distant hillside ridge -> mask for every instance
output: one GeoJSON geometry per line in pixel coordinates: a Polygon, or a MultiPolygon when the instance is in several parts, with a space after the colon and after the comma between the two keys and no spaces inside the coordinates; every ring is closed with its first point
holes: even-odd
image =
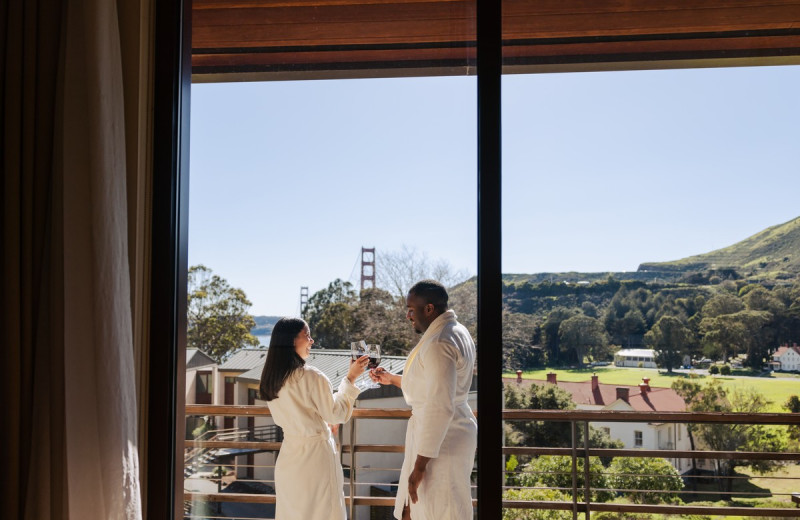
{"type": "Polygon", "coordinates": [[[278,316],[253,316],[256,323],[256,326],[251,329],[250,333],[254,335],[263,336],[271,334],[274,324],[282,317],[278,316]]]}
{"type": "Polygon", "coordinates": [[[652,273],[683,273],[735,270],[739,276],[752,279],[771,280],[792,279],[800,273],[800,216],[785,223],[770,227],[752,236],[730,246],[706,253],[668,262],[649,262],[640,264],[638,271],[652,273]]]}

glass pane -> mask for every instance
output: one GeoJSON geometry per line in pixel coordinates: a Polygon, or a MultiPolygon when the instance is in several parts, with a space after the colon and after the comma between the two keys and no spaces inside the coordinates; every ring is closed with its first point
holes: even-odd
{"type": "MultiPolygon", "coordinates": [[[[647,503],[667,503],[678,495],[688,506],[708,500],[728,500],[749,485],[759,487],[748,499],[762,507],[791,507],[790,497],[777,482],[762,480],[754,473],[761,464],[737,460],[670,456],[670,452],[748,451],[752,441],[776,456],[762,467],[770,477],[782,476],[781,451],[797,454],[797,444],[782,426],[671,424],[654,419],[623,423],[610,420],[614,411],[658,413],[684,411],[787,412],[787,376],[796,385],[796,376],[781,372],[776,355],[791,352],[800,329],[791,309],[800,303],[797,248],[800,220],[795,199],[800,187],[797,165],[800,66],[505,75],[503,79],[503,168],[504,376],[507,408],[565,409],[605,411],[590,424],[546,421],[507,421],[507,446],[537,448],[584,446],[588,430],[590,447],[628,449],[626,456],[590,458],[590,500],[641,503],[643,494],[624,474],[663,473],[647,503]],[[702,478],[713,466],[725,485],[708,486],[702,478]],[[664,450],[641,459],[635,450],[664,450]],[[734,441],[732,431],[746,432],[734,441]]],[[[507,460],[508,499],[571,502],[573,493],[571,457],[517,452],[507,460]]],[[[584,499],[583,458],[577,462],[580,501],[584,499]]]]}
{"type": "MultiPolygon", "coordinates": [[[[407,357],[420,338],[407,318],[406,293],[415,282],[428,277],[439,280],[449,291],[450,306],[473,335],[476,329],[476,83],[474,73],[474,13],[467,3],[386,3],[238,8],[195,2],[189,259],[190,267],[189,343],[213,358],[216,377],[224,381],[212,403],[244,406],[241,415],[225,420],[209,408],[201,411],[226,429],[215,435],[227,443],[206,461],[188,464],[186,488],[191,490],[190,517],[220,516],[275,518],[276,484],[288,492],[277,492],[277,507],[325,507],[325,517],[331,513],[327,501],[310,491],[321,486],[337,489],[342,478],[349,518],[388,518],[392,514],[404,457],[403,450],[410,408],[399,387],[390,384],[367,390],[367,376],[355,380],[360,389],[353,419],[332,411],[310,414],[305,407],[281,408],[281,402],[319,403],[318,398],[301,394],[291,376],[279,390],[299,394],[266,402],[259,389],[269,349],[292,349],[323,374],[336,392],[350,369],[351,341],[380,345],[380,368],[403,376],[407,357]],[[320,442],[330,429],[337,451],[331,460],[303,460],[290,451],[300,442],[320,442]],[[313,345],[302,330],[287,338],[280,317],[301,317],[307,322],[313,345]],[[210,503],[208,494],[219,491],[230,495],[230,501],[210,503]],[[259,495],[258,505],[237,500],[242,493],[259,495]],[[375,497],[371,505],[350,501],[350,497],[375,497]],[[388,417],[384,409],[403,409],[398,418],[388,417]],[[241,332],[232,343],[221,330],[241,332]],[[302,500],[293,499],[291,489],[302,489],[302,500]]],[[[476,400],[471,360],[459,365],[463,398],[474,408],[476,400]]],[[[472,454],[466,454],[466,474],[474,482],[472,454]]],[[[468,510],[475,490],[463,486],[468,510]]],[[[203,449],[202,443],[189,442],[186,447],[203,449]]]]}

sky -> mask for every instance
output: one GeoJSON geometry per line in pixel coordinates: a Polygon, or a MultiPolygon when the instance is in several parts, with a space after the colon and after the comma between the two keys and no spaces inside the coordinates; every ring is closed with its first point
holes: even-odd
{"type": "MultiPolygon", "coordinates": [[[[477,142],[475,77],[412,78],[193,84],[191,102],[189,264],[203,264],[247,293],[255,315],[298,315],[301,285],[313,294],[338,277],[358,285],[360,247],[375,247],[377,255],[409,248],[472,275],[477,272],[477,142]]],[[[503,77],[503,238],[502,264],[504,273],[633,271],[643,262],[674,260],[731,245],[765,228],[800,216],[800,66],[509,75],[503,77]]]]}

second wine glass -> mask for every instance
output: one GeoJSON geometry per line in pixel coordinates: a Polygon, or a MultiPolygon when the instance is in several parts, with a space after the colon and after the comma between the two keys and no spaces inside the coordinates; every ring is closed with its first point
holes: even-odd
{"type": "MultiPolygon", "coordinates": [[[[366,347],[366,353],[369,357],[369,361],[368,366],[369,369],[374,369],[378,367],[380,363],[381,359],[381,349],[379,344],[368,344],[366,347]]],[[[380,384],[377,383],[371,380],[369,380],[367,384],[363,387],[366,389],[373,389],[380,388],[380,384]]]]}

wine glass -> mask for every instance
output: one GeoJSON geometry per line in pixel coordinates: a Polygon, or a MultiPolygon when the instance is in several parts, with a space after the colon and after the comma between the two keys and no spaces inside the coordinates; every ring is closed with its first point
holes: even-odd
{"type": "MultiPolygon", "coordinates": [[[[363,339],[358,341],[354,341],[350,343],[351,347],[351,357],[354,362],[361,357],[368,354],[368,345],[363,339]]],[[[366,380],[362,380],[363,375],[357,379],[356,386],[362,391],[370,387],[371,381],[367,375],[366,380]]]]}
{"type": "Polygon", "coordinates": [[[351,357],[353,361],[358,359],[367,353],[367,344],[363,339],[358,341],[354,341],[350,343],[351,347],[351,357]]]}
{"type": "MultiPolygon", "coordinates": [[[[368,344],[366,350],[367,355],[369,356],[368,369],[374,369],[378,367],[380,363],[381,359],[381,349],[379,344],[368,344]]],[[[373,389],[380,388],[380,384],[379,384],[368,378],[367,383],[364,387],[366,389],[373,389]]]]}

